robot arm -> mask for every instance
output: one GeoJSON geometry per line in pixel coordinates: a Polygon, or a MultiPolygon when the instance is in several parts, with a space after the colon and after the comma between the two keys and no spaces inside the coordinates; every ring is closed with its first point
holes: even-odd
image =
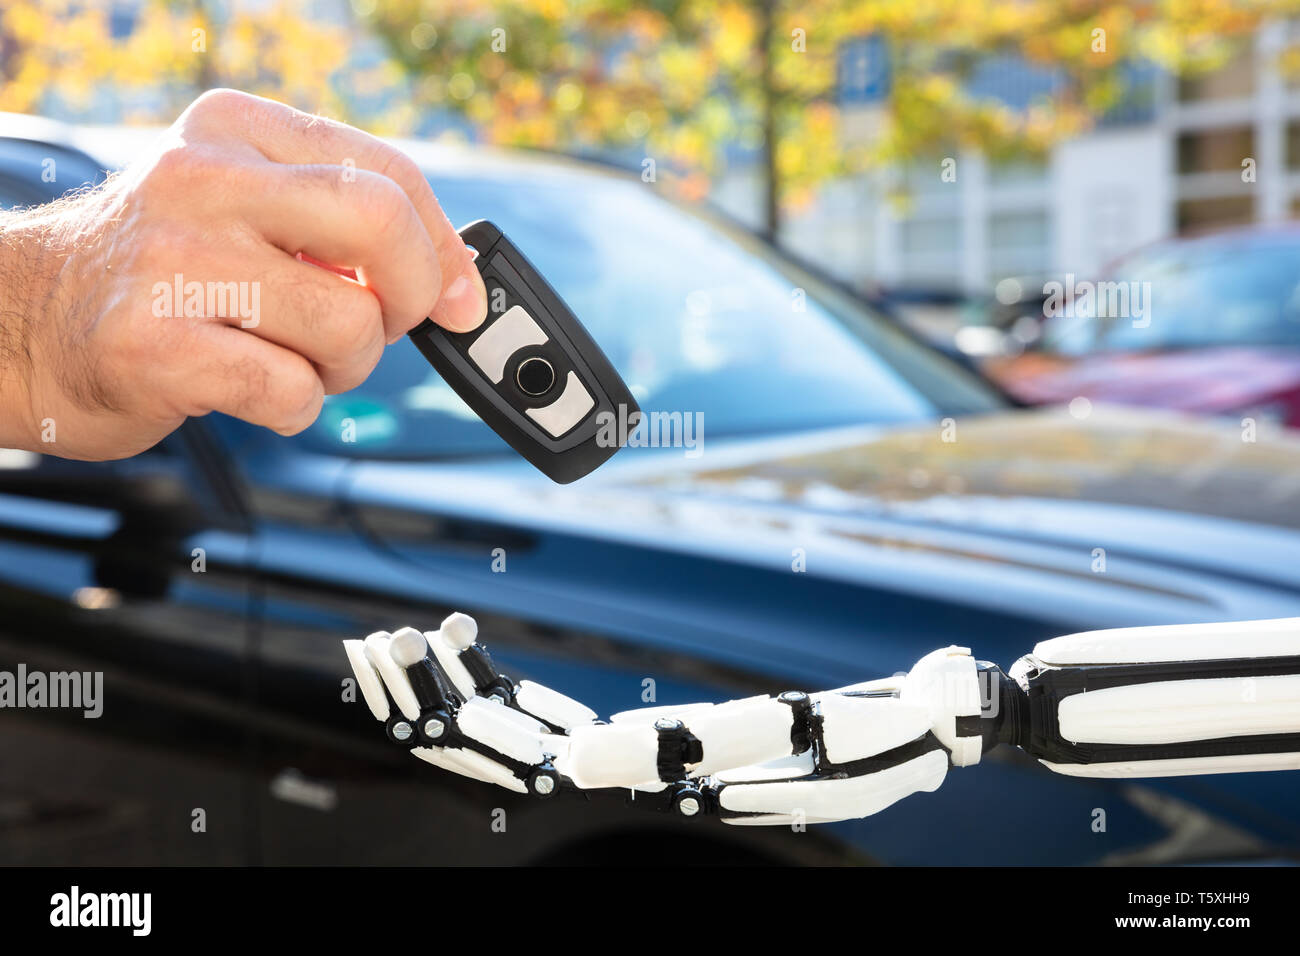
{"type": "Polygon", "coordinates": [[[1030,752],[1055,772],[1076,776],[1137,777],[1292,769],[1300,768],[1300,618],[1229,623],[1116,629],[1071,635],[1042,642],[1010,669],[1015,691],[1007,696],[1016,713],[1003,726],[1001,738],[1030,752]]]}
{"type": "Polygon", "coordinates": [[[796,691],[723,703],[657,707],[616,714],[606,723],[577,701],[530,681],[515,683],[497,671],[470,617],[453,613],[436,632],[383,632],[343,644],[366,701],[392,741],[437,767],[545,798],[560,789],[629,791],[636,803],[691,816],[709,813],[735,825],[827,822],[872,815],[913,792],[935,790],[950,766],[970,766],[999,742],[1020,746],[1057,773],[1098,776],[1143,776],[1300,768],[1300,619],[1224,624],[1123,629],[1071,635],[1041,643],[1006,674],[955,646],[922,657],[908,674],[813,694],[796,691]]]}

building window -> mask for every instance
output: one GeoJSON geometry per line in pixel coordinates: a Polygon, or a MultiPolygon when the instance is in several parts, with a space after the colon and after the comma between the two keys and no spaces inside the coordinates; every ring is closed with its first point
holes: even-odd
{"type": "Polygon", "coordinates": [[[1220,129],[1184,132],[1179,135],[1177,149],[1179,174],[1190,174],[1233,171],[1240,173],[1242,160],[1255,155],[1253,128],[1248,126],[1220,129]]]}
{"type": "Polygon", "coordinates": [[[1289,169],[1300,169],[1300,121],[1292,120],[1286,126],[1286,164],[1289,169]]]}
{"type": "Polygon", "coordinates": [[[1256,64],[1252,42],[1246,40],[1241,43],[1240,47],[1231,60],[1221,68],[1208,72],[1180,77],[1178,84],[1178,99],[1184,103],[1251,97],[1255,92],[1256,64]]]}
{"type": "Polygon", "coordinates": [[[1049,216],[1044,210],[1008,213],[999,213],[990,217],[988,234],[990,278],[996,279],[1012,275],[1038,275],[1047,270],[1050,245],[1049,216]]]}
{"type": "Polygon", "coordinates": [[[988,185],[994,188],[1007,186],[1019,188],[1030,186],[1046,185],[1049,178],[1049,168],[1046,160],[1030,159],[990,160],[987,165],[988,185]]]}
{"type": "Polygon", "coordinates": [[[946,287],[957,283],[961,273],[961,246],[962,224],[960,219],[945,217],[930,219],[914,219],[900,223],[901,263],[904,280],[912,283],[940,284],[946,287]]]}

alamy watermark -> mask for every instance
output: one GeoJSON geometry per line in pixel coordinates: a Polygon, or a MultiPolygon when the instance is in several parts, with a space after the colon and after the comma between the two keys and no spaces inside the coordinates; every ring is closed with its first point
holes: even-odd
{"type": "Polygon", "coordinates": [[[1077,281],[1074,274],[1066,273],[1064,282],[1052,280],[1043,285],[1043,312],[1045,319],[1060,316],[1068,318],[1084,317],[1127,318],[1132,320],[1134,328],[1147,328],[1151,320],[1151,281],[1077,281]]]}
{"type": "Polygon", "coordinates": [[[23,709],[81,709],[85,718],[98,719],[103,713],[103,672],[64,671],[48,672],[28,669],[26,663],[18,663],[16,671],[0,671],[0,708],[23,709]]]}
{"type": "Polygon", "coordinates": [[[196,280],[186,281],[182,273],[175,273],[171,282],[158,281],[152,286],[153,301],[152,306],[153,315],[159,318],[219,316],[225,318],[239,318],[241,327],[247,329],[256,328],[260,322],[260,283],[256,281],[200,282],[196,280]]]}
{"type": "Polygon", "coordinates": [[[77,885],[72,885],[67,893],[54,893],[50,899],[51,910],[49,920],[51,926],[58,928],[130,928],[133,936],[148,936],[151,931],[152,894],[148,892],[85,892],[77,885]]]}
{"type": "Polygon", "coordinates": [[[599,412],[596,417],[597,429],[596,440],[598,447],[660,447],[683,448],[685,457],[691,459],[698,458],[703,452],[704,428],[703,413],[655,411],[630,413],[626,405],[620,404],[617,413],[607,410],[599,412]]]}

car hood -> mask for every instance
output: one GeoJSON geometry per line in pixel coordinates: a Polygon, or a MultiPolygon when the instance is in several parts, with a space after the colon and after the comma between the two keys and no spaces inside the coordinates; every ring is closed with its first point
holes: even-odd
{"type": "MultiPolygon", "coordinates": [[[[843,598],[859,617],[873,601],[911,601],[906,615],[941,607],[952,613],[932,627],[934,637],[949,639],[966,611],[1035,620],[1045,636],[1062,629],[1300,615],[1300,439],[1278,431],[1244,442],[1239,429],[1158,412],[1098,407],[1083,421],[1051,408],[904,428],[847,430],[758,443],[708,446],[696,459],[670,449],[627,449],[596,473],[569,486],[556,486],[522,466],[477,467],[368,461],[353,467],[345,494],[371,536],[397,555],[435,567],[465,601],[498,602],[518,590],[521,610],[559,603],[569,618],[601,603],[604,618],[639,634],[698,631],[703,608],[679,595],[708,586],[721,607],[712,629],[771,632],[830,612],[822,602],[843,598]],[[519,556],[520,574],[482,574],[497,546],[519,556]],[[530,550],[547,558],[530,564],[530,550]]],[[[849,650],[820,645],[832,658],[849,650]]]]}
{"type": "Polygon", "coordinates": [[[1209,413],[1246,410],[1254,403],[1264,402],[1300,388],[1300,349],[1206,348],[1169,352],[1130,354],[1104,354],[1081,358],[1041,371],[1025,367],[1024,374],[1018,376],[1013,365],[1001,375],[1008,389],[1023,400],[1035,403],[1067,402],[1078,396],[1098,399],[1209,413]]]}

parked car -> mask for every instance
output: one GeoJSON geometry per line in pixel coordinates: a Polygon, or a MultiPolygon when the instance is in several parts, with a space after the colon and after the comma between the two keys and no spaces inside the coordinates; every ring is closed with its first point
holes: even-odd
{"type": "Polygon", "coordinates": [[[83,463],[12,452],[0,454],[0,666],[104,672],[104,713],[95,720],[65,710],[0,710],[0,863],[522,864],[527,863],[1132,863],[1300,859],[1294,773],[1125,781],[1062,778],[1009,749],[874,817],[795,832],[680,819],[629,806],[620,794],[535,801],[436,770],[393,747],[349,688],[340,639],[407,624],[433,627],[452,609],[470,612],[502,670],[567,692],[605,714],[632,707],[837,685],[901,671],[931,649],[958,642],[1005,666],[1046,637],[1093,627],[1300,615],[1300,441],[1278,437],[1245,445],[1234,433],[1149,412],[1074,419],[1053,410],[1012,411],[982,382],[757,242],[659,198],[643,183],[572,163],[408,143],[454,221],[491,217],[522,247],[592,329],[647,410],[703,417],[693,445],[627,448],[594,474],[566,487],[550,484],[472,417],[408,343],[395,344],[363,387],[330,400],[317,424],[293,440],[217,415],[191,420],[154,450],[123,462],[83,463]]]}
{"type": "Polygon", "coordinates": [[[0,112],[0,208],[26,207],[51,201],[76,188],[101,182],[105,176],[105,167],[73,143],[76,138],[75,130],[62,124],[39,117],[0,112]]]}
{"type": "Polygon", "coordinates": [[[1067,402],[1080,396],[1093,400],[1175,409],[1191,413],[1262,419],[1300,428],[1300,227],[1253,228],[1161,243],[1119,261],[1100,282],[1139,298],[1149,292],[1150,301],[1141,309],[1115,309],[1106,289],[1078,305],[1065,299],[1066,313],[1047,318],[1039,341],[1019,356],[988,361],[987,371],[1013,395],[1032,404],[1067,402]]]}

